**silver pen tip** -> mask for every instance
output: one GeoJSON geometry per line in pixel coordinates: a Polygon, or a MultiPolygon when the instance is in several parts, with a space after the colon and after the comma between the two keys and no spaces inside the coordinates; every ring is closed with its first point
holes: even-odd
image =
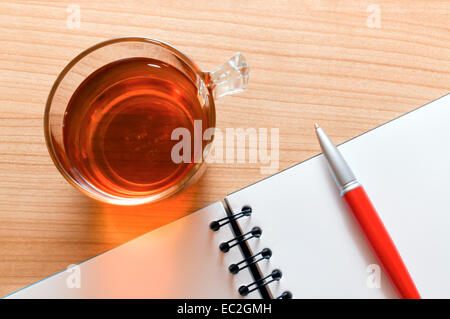
{"type": "Polygon", "coordinates": [[[316,123],[314,123],[315,128],[318,129],[319,127],[320,126],[316,123]]]}

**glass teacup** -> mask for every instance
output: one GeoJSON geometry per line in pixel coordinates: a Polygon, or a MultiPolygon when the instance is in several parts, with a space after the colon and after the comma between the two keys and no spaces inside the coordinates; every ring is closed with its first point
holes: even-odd
{"type": "Polygon", "coordinates": [[[215,126],[215,99],[230,94],[241,92],[246,88],[248,79],[248,66],[243,56],[238,53],[212,72],[202,72],[194,62],[177,49],[163,42],[146,38],[129,37],[105,41],[85,50],[70,62],[57,78],[48,97],[44,119],[44,127],[47,146],[54,163],[64,177],[79,190],[92,198],[109,203],[124,205],[132,205],[152,202],[171,195],[198,178],[204,170],[213,138],[212,132],[215,126]],[[184,148],[181,153],[179,146],[184,131],[192,147],[189,152],[184,148]],[[209,139],[202,139],[195,150],[195,134],[202,136],[208,130],[209,139]]]}

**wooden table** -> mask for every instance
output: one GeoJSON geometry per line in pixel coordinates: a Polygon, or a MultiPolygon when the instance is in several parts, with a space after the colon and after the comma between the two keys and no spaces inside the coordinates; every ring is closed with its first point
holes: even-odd
{"type": "Polygon", "coordinates": [[[0,295],[5,295],[65,268],[116,246],[211,203],[222,199],[230,192],[263,178],[258,164],[212,164],[201,181],[169,199],[153,204],[134,207],[118,207],[101,204],[82,195],[66,182],[53,165],[45,145],[42,126],[43,111],[48,93],[58,73],[76,54],[95,43],[111,38],[132,35],[146,36],[170,42],[190,56],[205,70],[213,68],[237,51],[243,52],[250,64],[251,74],[248,90],[242,94],[225,97],[217,102],[218,128],[280,127],[280,169],[284,169],[319,152],[313,128],[315,120],[325,128],[335,142],[340,143],[447,93],[450,86],[450,3],[427,1],[275,1],[107,1],[1,1],[0,6],[0,234],[0,295]],[[73,16],[80,8],[80,24],[73,16]]]}

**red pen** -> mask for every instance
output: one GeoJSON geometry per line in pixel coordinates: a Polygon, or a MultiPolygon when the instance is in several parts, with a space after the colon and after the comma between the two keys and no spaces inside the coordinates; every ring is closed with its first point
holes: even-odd
{"type": "Polygon", "coordinates": [[[395,245],[372,204],[361,184],[358,182],[353,173],[336,147],[321,128],[315,123],[316,133],[321,147],[337,185],[341,191],[341,195],[345,200],[369,242],[382,267],[385,271],[401,297],[407,299],[421,299],[420,295],[395,245]]]}

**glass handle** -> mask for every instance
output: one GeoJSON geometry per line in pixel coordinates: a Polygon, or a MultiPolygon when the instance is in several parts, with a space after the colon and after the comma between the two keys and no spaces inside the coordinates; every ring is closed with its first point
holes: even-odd
{"type": "Polygon", "coordinates": [[[212,92],[214,98],[219,98],[228,95],[243,92],[247,86],[249,75],[249,68],[246,59],[240,52],[236,53],[223,64],[214,70],[206,73],[206,77],[208,80],[208,85],[212,92]]]}

